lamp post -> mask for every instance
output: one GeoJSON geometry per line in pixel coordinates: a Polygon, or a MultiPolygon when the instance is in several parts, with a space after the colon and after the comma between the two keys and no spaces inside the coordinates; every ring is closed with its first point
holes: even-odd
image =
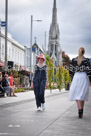
{"type": "Polygon", "coordinates": [[[30,85],[31,87],[32,77],[32,43],[33,31],[33,21],[41,22],[43,20],[33,20],[33,15],[31,15],[31,25],[30,30],[31,28],[30,33],[30,37],[31,35],[30,40],[30,85]]]}
{"type": "Polygon", "coordinates": [[[47,34],[46,36],[46,30],[44,34],[45,34],[45,53],[46,51],[46,38],[47,34]]]}
{"type": "Polygon", "coordinates": [[[6,0],[5,7],[5,24],[6,22],[5,31],[5,66],[7,69],[7,35],[8,23],[8,0],[6,0]]]}
{"type": "Polygon", "coordinates": [[[1,18],[0,20],[0,62],[1,60],[1,18]]]}

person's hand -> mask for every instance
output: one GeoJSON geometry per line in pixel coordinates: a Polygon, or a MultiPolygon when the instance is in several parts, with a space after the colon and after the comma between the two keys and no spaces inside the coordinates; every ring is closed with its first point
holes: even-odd
{"type": "Polygon", "coordinates": [[[49,84],[47,83],[46,83],[46,87],[47,89],[49,84]]]}
{"type": "Polygon", "coordinates": [[[33,88],[33,83],[31,83],[31,87],[33,88]]]}

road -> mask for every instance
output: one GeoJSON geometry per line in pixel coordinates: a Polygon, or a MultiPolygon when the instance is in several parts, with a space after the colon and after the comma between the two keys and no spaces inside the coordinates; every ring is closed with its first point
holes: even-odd
{"type": "Polygon", "coordinates": [[[62,93],[57,94],[48,96],[46,98],[46,109],[47,110],[38,112],[36,109],[35,101],[34,99],[28,100],[24,100],[21,102],[17,102],[9,104],[0,105],[0,136],[91,136],[91,88],[90,91],[89,100],[90,101],[86,102],[85,106],[83,119],[79,119],[77,113],[77,106],[75,102],[69,102],[68,99],[68,93],[67,91],[62,93]]]}
{"type": "Polygon", "coordinates": [[[68,94],[67,92],[65,93],[49,97],[46,98],[46,110],[44,111],[40,111],[40,112],[36,110],[36,108],[35,101],[26,102],[9,105],[5,106],[1,106],[0,109],[0,135],[9,136],[38,136],[42,134],[43,132],[44,131],[53,123],[69,109],[73,104],[73,103],[68,102],[68,94]]]}

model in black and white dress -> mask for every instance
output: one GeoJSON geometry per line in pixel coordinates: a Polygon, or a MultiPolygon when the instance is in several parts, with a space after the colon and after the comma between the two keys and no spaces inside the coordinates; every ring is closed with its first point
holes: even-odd
{"type": "Polygon", "coordinates": [[[88,101],[89,91],[89,79],[91,76],[91,65],[89,59],[84,57],[85,49],[81,47],[79,50],[79,52],[78,57],[74,58],[70,64],[69,71],[72,78],[72,81],[69,93],[69,100],[72,101],[76,101],[77,103],[78,108],[79,118],[82,118],[83,116],[84,102],[87,101],[88,101]]]}

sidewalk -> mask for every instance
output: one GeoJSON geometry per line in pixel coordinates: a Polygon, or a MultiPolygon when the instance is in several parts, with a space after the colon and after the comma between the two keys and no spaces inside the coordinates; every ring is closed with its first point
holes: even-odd
{"type": "MultiPolygon", "coordinates": [[[[35,99],[34,92],[33,90],[24,92],[18,93],[16,93],[16,96],[18,97],[12,97],[0,98],[0,106],[5,104],[9,104],[19,102],[31,100],[35,99]]],[[[69,92],[64,90],[66,89],[62,89],[60,93],[58,89],[53,89],[51,94],[50,90],[46,89],[45,92],[45,96],[58,95],[58,94],[67,92],[69,92]]]]}
{"type": "Polygon", "coordinates": [[[81,119],[78,118],[78,113],[76,112],[78,112],[76,103],[75,103],[61,115],[60,116],[60,117],[56,119],[52,124],[51,122],[51,125],[44,130],[39,136],[91,136],[91,90],[90,88],[89,101],[88,100],[85,104],[83,118],[81,119]]]}

